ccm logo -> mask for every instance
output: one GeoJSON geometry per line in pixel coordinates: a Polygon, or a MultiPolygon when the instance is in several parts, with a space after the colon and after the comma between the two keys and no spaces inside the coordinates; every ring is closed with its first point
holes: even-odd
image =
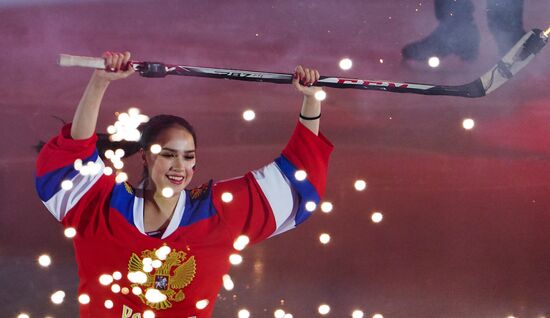
{"type": "Polygon", "coordinates": [[[351,79],[338,79],[338,84],[354,83],[357,84],[372,86],[392,87],[401,88],[407,88],[409,84],[399,83],[390,82],[374,81],[363,80],[351,79]]]}
{"type": "Polygon", "coordinates": [[[224,74],[228,76],[240,77],[244,78],[245,77],[256,78],[260,78],[263,76],[260,74],[251,73],[237,72],[228,72],[224,74]]]}

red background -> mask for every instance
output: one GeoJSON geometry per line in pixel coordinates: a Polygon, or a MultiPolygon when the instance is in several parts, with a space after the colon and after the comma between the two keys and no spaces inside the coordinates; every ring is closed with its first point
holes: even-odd
{"type": "MultiPolygon", "coordinates": [[[[326,198],[335,204],[332,214],[319,213],[298,229],[244,251],[244,263],[230,271],[236,286],[234,292],[221,291],[214,317],[236,317],[239,308],[248,308],[254,317],[272,317],[275,308],[282,308],[298,317],[318,317],[317,308],[323,302],[331,306],[329,317],[348,317],[358,307],[369,317],[378,312],[387,317],[541,317],[550,311],[550,196],[550,131],[548,50],[543,50],[527,68],[491,95],[479,99],[328,89],[321,124],[322,130],[337,147],[331,159],[326,198]],[[356,178],[365,178],[368,189],[357,193],[352,186],[356,178]],[[381,224],[371,223],[370,214],[377,209],[385,214],[381,224]],[[477,126],[468,132],[461,127],[463,118],[473,118],[477,126]],[[331,234],[332,242],[323,247],[317,238],[322,231],[331,234]]],[[[59,53],[98,56],[105,50],[130,50],[136,59],[179,64],[283,72],[291,72],[297,64],[315,66],[324,75],[445,84],[462,84],[480,76],[497,62],[499,55],[487,26],[484,1],[477,1],[475,17],[481,31],[481,49],[479,59],[467,64],[453,57],[442,61],[442,66],[434,70],[421,63],[401,63],[400,47],[429,33],[436,27],[432,1],[311,1],[80,1],[3,1],[0,5],[0,106],[0,202],[0,282],[1,316],[12,317],[25,310],[33,317],[71,317],[77,314],[76,289],[77,277],[71,244],[34,193],[34,145],[55,135],[62,124],[53,115],[70,121],[91,72],[86,69],[58,67],[55,62],[59,53]],[[59,288],[67,292],[65,304],[54,306],[48,297],[59,288]],[[42,252],[52,255],[53,265],[44,270],[35,261],[42,252]],[[347,56],[355,63],[350,71],[339,70],[338,61],[347,56]]],[[[103,102],[98,132],[115,122],[115,112],[138,106],[144,114],[170,113],[186,117],[195,125],[199,138],[199,167],[193,183],[234,177],[267,163],[278,155],[294,128],[302,98],[291,86],[183,77],[148,79],[135,76],[112,84],[103,102]],[[241,113],[248,108],[256,110],[256,121],[244,123],[241,113]]],[[[550,14],[549,1],[525,0],[525,28],[546,28],[550,14]]],[[[141,171],[131,159],[126,169],[133,181],[141,171]]]]}

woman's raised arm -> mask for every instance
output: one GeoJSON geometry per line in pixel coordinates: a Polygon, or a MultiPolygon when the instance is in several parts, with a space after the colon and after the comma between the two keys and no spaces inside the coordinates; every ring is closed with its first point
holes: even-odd
{"type": "Polygon", "coordinates": [[[293,84],[297,90],[303,93],[304,97],[299,121],[316,135],[318,135],[319,129],[321,110],[321,102],[314,97],[316,92],[321,90],[322,88],[310,86],[313,84],[319,79],[319,72],[315,69],[304,68],[298,65],[295,70],[293,84]]]}
{"type": "Polygon", "coordinates": [[[101,56],[105,58],[106,70],[95,70],[91,78],[79,103],[72,122],[71,135],[72,139],[86,139],[92,136],[95,132],[96,125],[100,106],[103,96],[110,82],[114,80],[126,78],[134,73],[133,69],[128,67],[128,63],[130,59],[130,52],[118,53],[106,52],[101,56]]]}

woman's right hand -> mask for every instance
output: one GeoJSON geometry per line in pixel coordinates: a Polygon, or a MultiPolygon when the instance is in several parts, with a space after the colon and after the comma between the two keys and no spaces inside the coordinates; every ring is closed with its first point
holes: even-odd
{"type": "Polygon", "coordinates": [[[127,51],[123,53],[115,52],[110,52],[108,51],[103,53],[102,57],[105,59],[105,70],[96,69],[94,76],[105,80],[110,81],[127,78],[134,73],[133,69],[129,64],[131,54],[127,51]]]}
{"type": "Polygon", "coordinates": [[[302,93],[307,97],[313,97],[316,92],[322,90],[322,88],[313,86],[312,85],[319,80],[320,76],[318,70],[315,69],[305,68],[300,65],[298,65],[295,70],[292,83],[298,91],[302,93]]]}

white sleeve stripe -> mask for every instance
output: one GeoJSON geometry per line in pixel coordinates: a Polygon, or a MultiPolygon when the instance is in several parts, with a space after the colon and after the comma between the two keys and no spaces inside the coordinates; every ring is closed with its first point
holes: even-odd
{"type": "MultiPolygon", "coordinates": [[[[296,223],[295,218],[297,211],[297,205],[293,205],[292,211],[291,212],[289,216],[280,224],[277,223],[276,228],[276,229],[269,237],[269,238],[295,228],[296,227],[296,223]]],[[[295,191],[292,191],[292,196],[293,202],[298,202],[299,199],[295,191]]]]}
{"type": "Polygon", "coordinates": [[[100,173],[93,175],[87,175],[85,176],[79,173],[71,179],[73,186],[71,190],[65,190],[61,189],[47,201],[43,202],[48,209],[57,220],[61,221],[65,216],[89,190],[101,177],[103,173],[102,172],[105,166],[99,155],[95,163],[100,165],[101,167],[100,173]]]}
{"type": "Polygon", "coordinates": [[[282,233],[295,227],[295,216],[297,209],[294,203],[297,199],[297,195],[290,185],[290,183],[280,170],[276,163],[274,162],[258,170],[252,171],[254,177],[268,201],[272,211],[276,224],[276,228],[272,236],[282,233]]]}

